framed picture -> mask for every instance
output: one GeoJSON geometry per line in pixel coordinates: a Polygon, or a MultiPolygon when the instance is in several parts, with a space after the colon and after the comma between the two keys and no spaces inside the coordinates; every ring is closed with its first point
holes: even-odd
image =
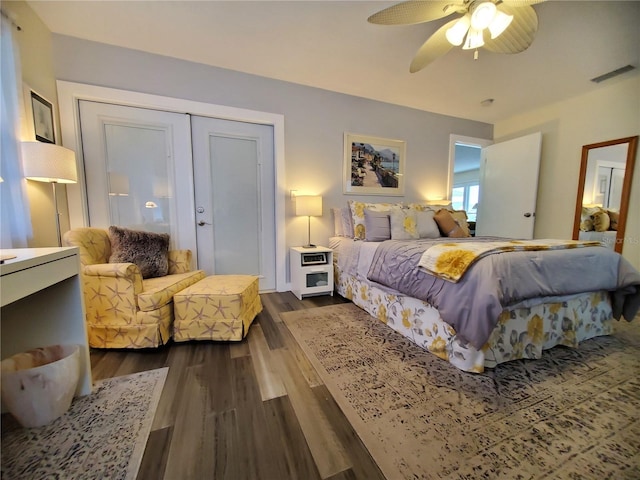
{"type": "Polygon", "coordinates": [[[36,140],[48,143],[55,143],[55,135],[53,109],[52,103],[48,101],[33,91],[31,91],[31,102],[34,126],[35,136],[36,140]]]}
{"type": "Polygon", "coordinates": [[[404,194],[404,182],[406,141],[386,139],[349,133],[344,133],[344,187],[343,192],[347,194],[399,196],[404,194]]]}

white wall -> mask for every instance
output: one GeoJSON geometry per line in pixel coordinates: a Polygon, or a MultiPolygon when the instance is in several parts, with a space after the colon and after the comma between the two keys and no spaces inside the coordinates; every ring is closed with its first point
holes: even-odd
{"type": "MultiPolygon", "coordinates": [[[[467,136],[491,139],[492,125],[444,116],[233,71],[59,35],[53,35],[53,54],[56,79],[103,86],[279,114],[285,117],[286,190],[295,189],[301,194],[321,194],[324,198],[324,217],[312,219],[312,241],[324,245],[334,229],[330,208],[345,205],[348,199],[368,198],[377,201],[412,201],[447,196],[449,137],[451,133],[467,136]],[[343,132],[349,132],[406,141],[407,149],[405,197],[361,197],[342,194],[343,162],[343,132]]],[[[287,200],[287,245],[301,245],[307,242],[307,218],[293,217],[293,203],[287,200]]]]}
{"type": "MultiPolygon", "coordinates": [[[[494,136],[497,142],[535,131],[542,131],[543,139],[536,217],[535,238],[571,238],[572,234],[582,146],[608,140],[638,135],[640,131],[640,74],[622,77],[603,83],[597,91],[515,116],[496,123],[494,127],[494,136]]],[[[633,178],[623,254],[635,267],[640,269],[640,161],[637,157],[633,178]]]]}

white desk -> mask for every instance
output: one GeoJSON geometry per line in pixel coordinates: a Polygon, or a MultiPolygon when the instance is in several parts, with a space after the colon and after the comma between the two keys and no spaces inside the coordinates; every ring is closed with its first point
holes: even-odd
{"type": "Polygon", "coordinates": [[[75,395],[85,395],[91,393],[92,383],[84,304],[81,281],[79,274],[80,264],[77,246],[61,248],[44,248],[0,250],[1,255],[16,255],[16,259],[6,260],[0,267],[0,299],[1,309],[0,324],[1,346],[0,354],[2,359],[30,349],[56,344],[78,344],[80,348],[80,378],[75,395]]]}

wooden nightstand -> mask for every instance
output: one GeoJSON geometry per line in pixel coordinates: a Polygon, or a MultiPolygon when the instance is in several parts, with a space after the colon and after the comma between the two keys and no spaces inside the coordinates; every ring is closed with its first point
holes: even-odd
{"type": "Polygon", "coordinates": [[[333,295],[334,286],[333,283],[333,253],[331,249],[319,246],[314,248],[296,247],[291,247],[290,252],[290,264],[291,290],[294,295],[301,300],[305,296],[324,295],[328,294],[333,295]]]}

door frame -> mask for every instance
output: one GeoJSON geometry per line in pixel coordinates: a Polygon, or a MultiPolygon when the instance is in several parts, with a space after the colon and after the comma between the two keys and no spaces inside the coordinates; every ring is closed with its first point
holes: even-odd
{"type": "MultiPolygon", "coordinates": [[[[275,185],[276,287],[278,292],[287,291],[286,278],[285,206],[286,191],[285,186],[284,115],[213,104],[171,97],[162,96],[66,81],[57,80],[58,98],[62,144],[76,152],[78,171],[78,184],[67,184],[70,226],[74,228],[88,226],[88,215],[86,186],[80,129],[79,100],[85,100],[188,114],[273,126],[274,139],[275,185]]],[[[193,233],[195,243],[195,203],[191,209],[191,219],[194,226],[193,233]]]]}
{"type": "Polygon", "coordinates": [[[447,184],[447,194],[446,199],[451,200],[454,176],[455,152],[455,147],[456,143],[483,148],[493,144],[494,140],[464,136],[456,134],[450,134],[449,149],[449,168],[447,184]]]}

